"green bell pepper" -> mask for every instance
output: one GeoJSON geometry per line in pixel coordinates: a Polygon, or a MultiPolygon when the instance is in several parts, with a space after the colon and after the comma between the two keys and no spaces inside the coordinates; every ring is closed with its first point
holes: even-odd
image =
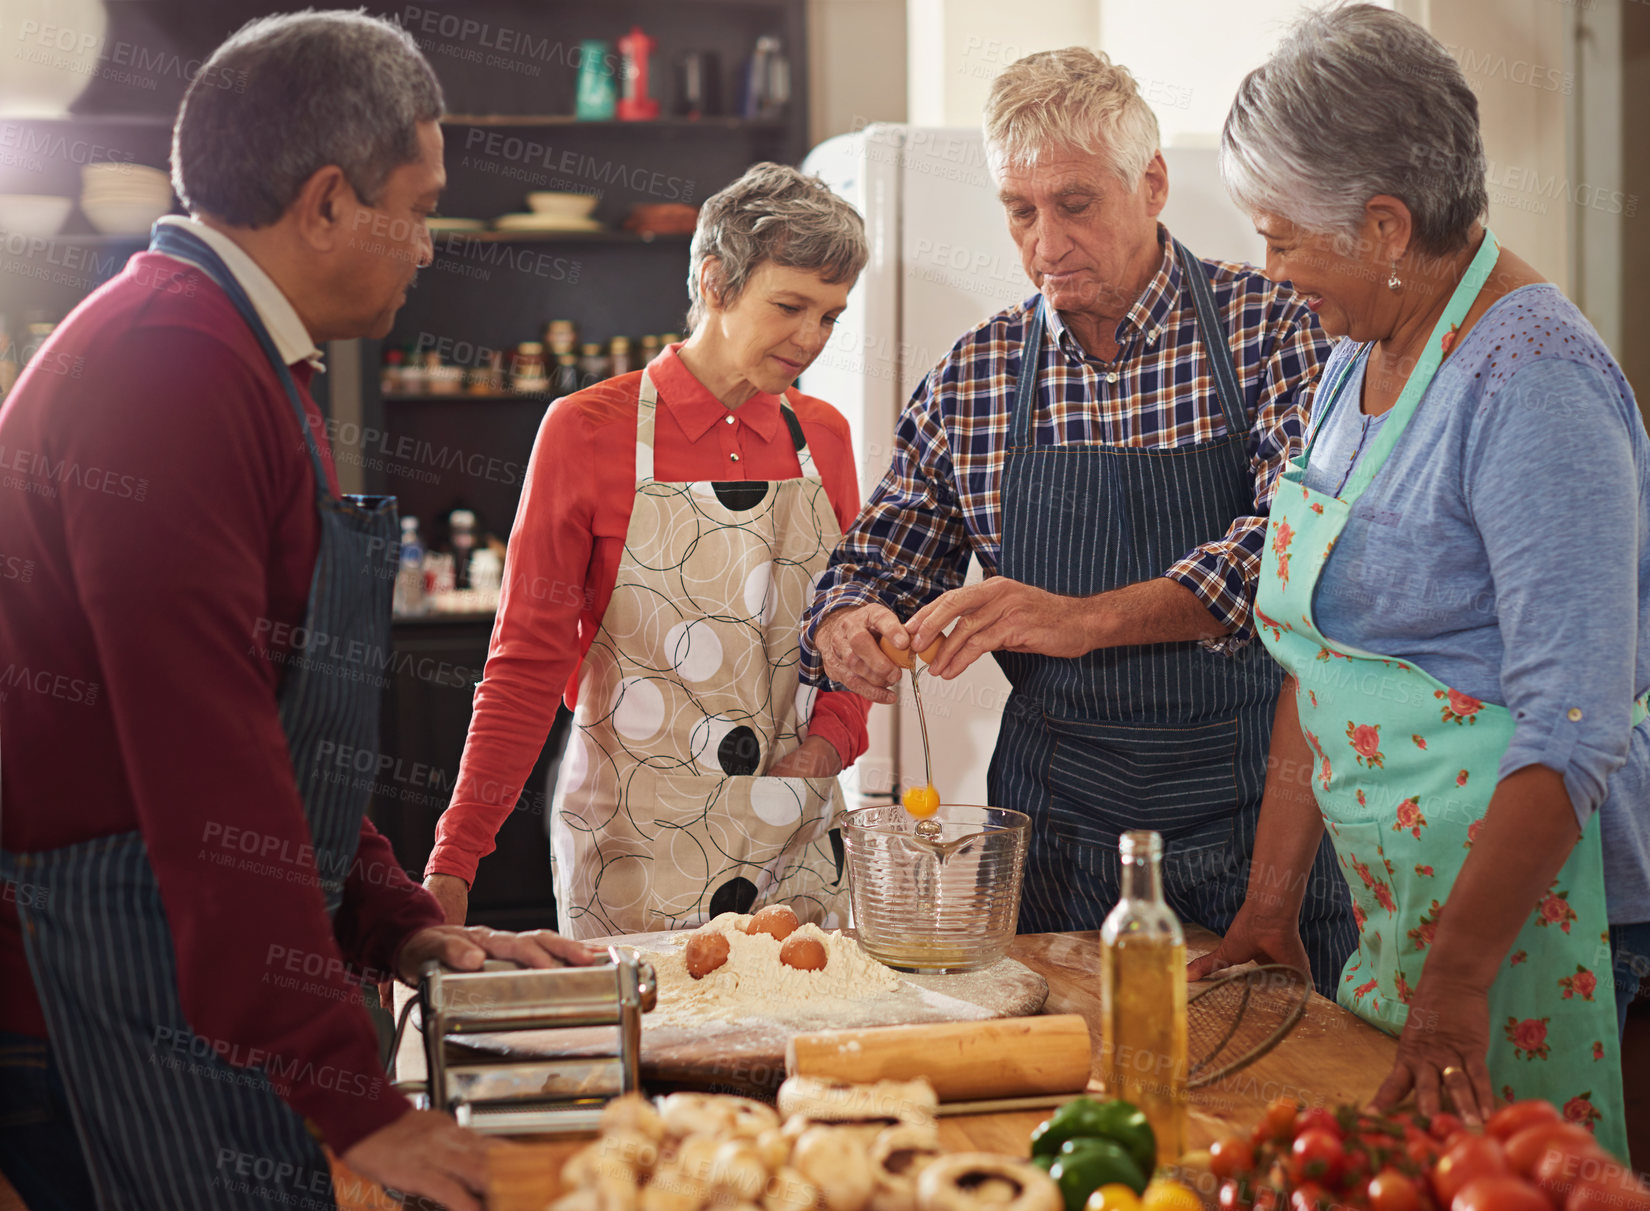
{"type": "Polygon", "coordinates": [[[1080,1138],[1109,1140],[1121,1146],[1141,1173],[1150,1175],[1156,1167],[1156,1144],[1154,1132],[1144,1113],[1130,1103],[1119,1100],[1097,1101],[1083,1096],[1066,1103],[1032,1133],[1030,1145],[1032,1156],[1055,1155],[1067,1141],[1080,1138]]]}
{"type": "Polygon", "coordinates": [[[1103,1185],[1114,1183],[1126,1185],[1138,1195],[1145,1190],[1146,1180],[1141,1171],[1121,1145],[1109,1140],[1080,1138],[1065,1141],[1048,1172],[1061,1190],[1066,1211],[1084,1211],[1089,1195],[1103,1185]]]}

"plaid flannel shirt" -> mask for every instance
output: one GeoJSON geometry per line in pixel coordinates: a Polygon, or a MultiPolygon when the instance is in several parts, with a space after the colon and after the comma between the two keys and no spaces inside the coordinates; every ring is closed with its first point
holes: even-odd
{"type": "MultiPolygon", "coordinates": [[[[837,548],[803,621],[803,678],[825,684],[813,633],[822,617],[839,608],[878,600],[904,618],[941,593],[962,585],[971,553],[988,576],[997,574],[1002,531],[1001,488],[1024,326],[1036,296],[991,317],[964,336],[918,386],[897,425],[892,465],[837,548]]],[[[1038,445],[1097,443],[1158,449],[1204,443],[1228,432],[1190,295],[1166,230],[1159,228],[1164,257],[1157,272],[1116,328],[1117,356],[1109,362],[1086,354],[1057,313],[1047,325],[1040,359],[1033,441],[1038,445]]],[[[1306,401],[1330,346],[1301,297],[1247,266],[1204,260],[1251,420],[1248,447],[1255,488],[1253,510],[1235,517],[1224,535],[1191,550],[1162,573],[1194,592],[1229,634],[1208,644],[1213,650],[1232,652],[1252,638],[1251,609],[1275,478],[1301,450],[1306,401]]]]}

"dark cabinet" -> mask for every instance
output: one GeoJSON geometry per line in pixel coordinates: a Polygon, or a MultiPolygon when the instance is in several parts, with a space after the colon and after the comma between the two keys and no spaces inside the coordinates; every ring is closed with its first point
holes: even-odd
{"type": "MultiPolygon", "coordinates": [[[[395,656],[390,683],[385,687],[379,753],[355,755],[356,773],[372,777],[371,819],[390,841],[403,868],[419,879],[433,845],[436,823],[451,798],[469,722],[474,684],[480,679],[492,625],[491,617],[439,617],[396,621],[393,634],[395,656]]],[[[555,771],[572,715],[558,704],[555,723],[512,811],[498,831],[495,851],[482,861],[471,894],[469,923],[516,929],[554,927],[555,913],[549,866],[548,815],[555,771]]]]}

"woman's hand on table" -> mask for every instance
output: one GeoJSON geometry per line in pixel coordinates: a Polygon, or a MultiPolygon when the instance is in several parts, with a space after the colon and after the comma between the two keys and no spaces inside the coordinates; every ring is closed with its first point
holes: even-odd
{"type": "Polygon", "coordinates": [[[832,777],[842,770],[841,757],[833,744],[822,738],[808,737],[798,747],[776,761],[768,769],[767,776],[813,778],[832,777]]]}
{"type": "Polygon", "coordinates": [[[410,985],[416,984],[423,965],[432,959],[458,971],[478,971],[488,958],[507,959],[529,968],[546,968],[589,965],[601,960],[603,953],[549,930],[510,932],[478,926],[443,925],[428,927],[413,934],[402,946],[396,958],[396,971],[399,978],[410,985]]]}
{"type": "Polygon", "coordinates": [[[1263,964],[1281,964],[1300,969],[1311,983],[1310,961],[1301,938],[1297,919],[1251,912],[1246,905],[1238,913],[1227,933],[1215,950],[1190,962],[1187,968],[1187,979],[1199,980],[1231,967],[1252,961],[1263,964]]]}
{"type": "Polygon", "coordinates": [[[1489,1014],[1486,989],[1430,977],[1430,972],[1422,977],[1414,991],[1392,1071],[1371,1101],[1372,1108],[1384,1111],[1412,1095],[1419,1113],[1429,1117],[1447,1108],[1441,1097],[1446,1092],[1455,1112],[1470,1126],[1480,1125],[1493,1110],[1494,1094],[1487,1067],[1489,1014]]]}

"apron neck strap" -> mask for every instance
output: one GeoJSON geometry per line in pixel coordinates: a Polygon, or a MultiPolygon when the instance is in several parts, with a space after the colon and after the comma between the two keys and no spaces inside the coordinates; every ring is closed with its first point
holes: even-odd
{"type": "Polygon", "coordinates": [[[1011,406],[1009,447],[1023,447],[1030,444],[1031,424],[1036,402],[1035,392],[1045,325],[1044,309],[1047,305],[1040,293],[1029,310],[1022,318],[1023,334],[1020,349],[1020,363],[1015,393],[1011,406]]]}
{"type": "Polygon", "coordinates": [[[1432,331],[1391,412],[1366,454],[1359,462],[1340,497],[1348,503],[1354,502],[1370,484],[1394,448],[1433,380],[1444,355],[1443,338],[1460,324],[1478,297],[1498,259],[1499,246],[1492,232],[1486,229],[1481,245],[1432,331]]]}
{"type": "MultiPolygon", "coordinates": [[[[638,422],[636,456],[636,482],[641,483],[651,481],[655,478],[654,446],[657,403],[657,390],[649,371],[644,368],[638,399],[638,422]]],[[[781,396],[780,403],[781,413],[797,455],[801,475],[803,479],[818,478],[818,473],[799,418],[781,396]]]]}
{"type": "Polygon", "coordinates": [[[289,368],[280,356],[267,327],[238,280],[214,250],[196,234],[179,224],[157,224],[152,235],[150,250],[190,264],[201,270],[225,292],[253,333],[284,389],[306,443],[312,462],[318,499],[328,499],[328,482],[320,454],[298,386],[289,368]]]}

